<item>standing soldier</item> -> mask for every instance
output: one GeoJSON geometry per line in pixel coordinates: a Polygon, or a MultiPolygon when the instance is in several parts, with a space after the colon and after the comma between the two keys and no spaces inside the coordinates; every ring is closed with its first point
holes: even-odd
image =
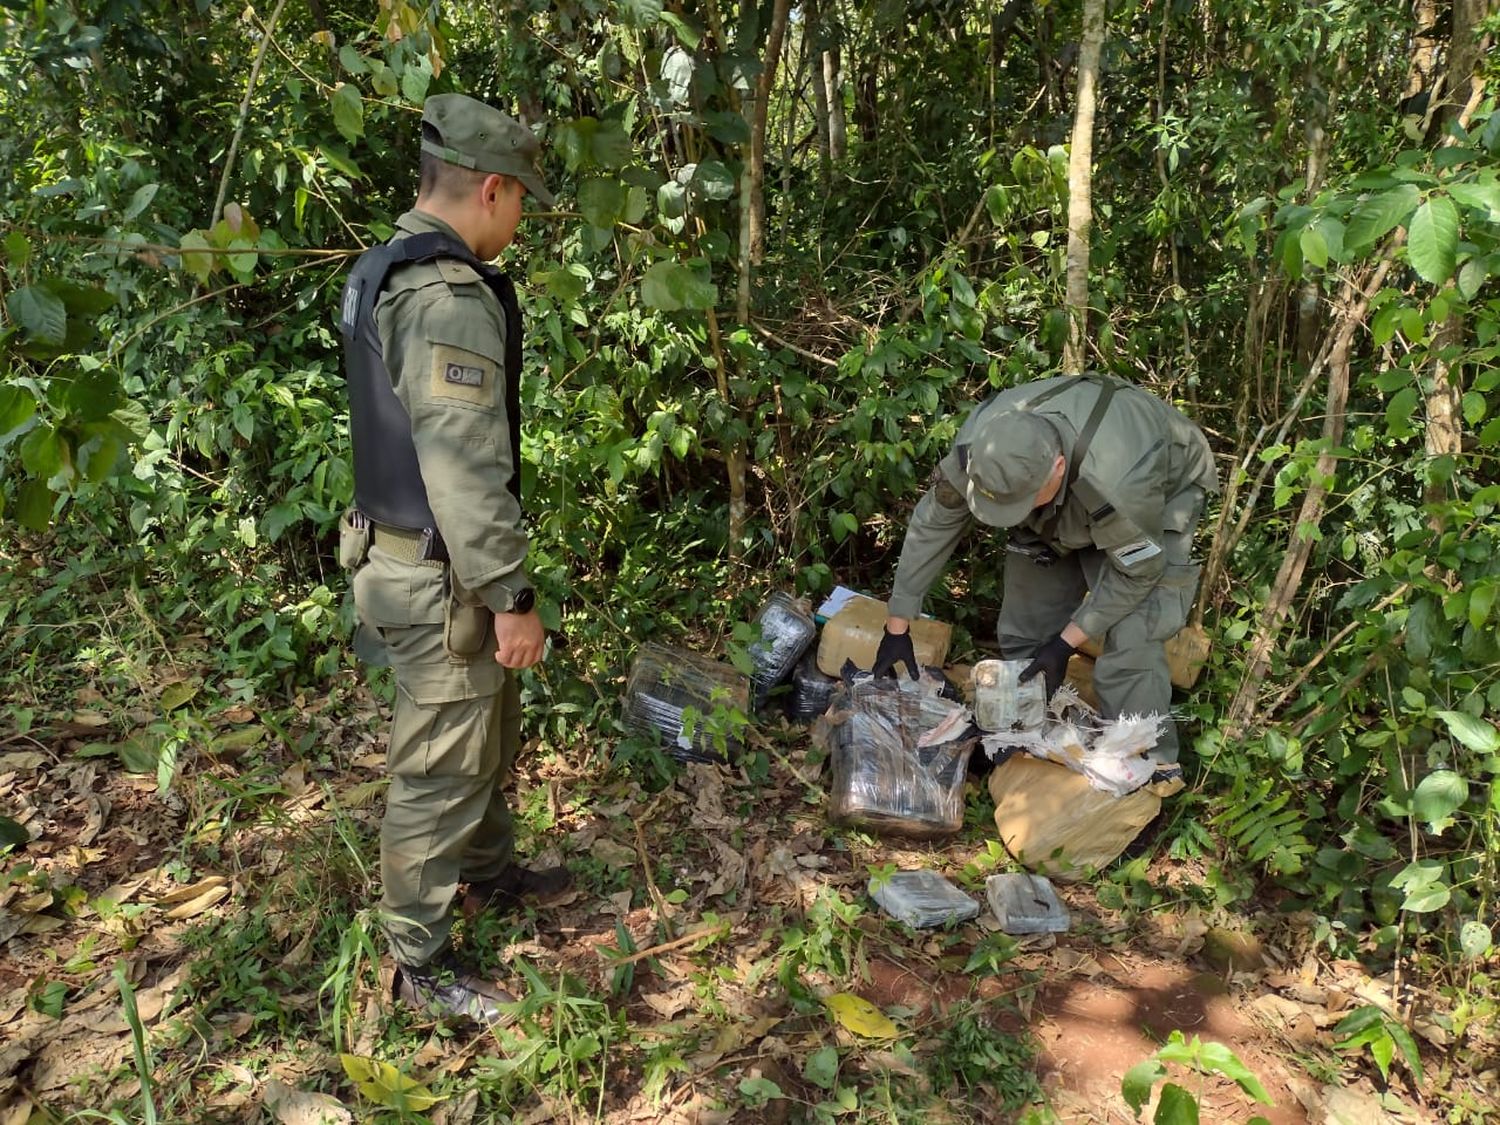
{"type": "Polygon", "coordinates": [[[548,207],[555,202],[534,164],[540,145],[526,126],[469,96],[446,94],[428,98],[423,112],[419,190],[415,207],[399,217],[395,237],[361,256],[344,290],[341,315],[350,398],[356,505],[341,522],[340,559],[353,573],[361,655],[395,668],[396,700],[388,751],[389,793],[381,830],[382,912],[395,963],[394,998],[412,1007],[494,1023],[513,996],[457,961],[448,940],[457,887],[468,883],[465,909],[514,904],[521,896],[556,893],[571,882],[566,868],[531,871],[514,863],[512,818],[502,791],[521,741],[518,671],[541,660],[546,639],[525,567],[528,546],[520,502],[519,388],[522,344],[519,311],[512,282],[488,262],[512,243],[528,191],[548,207]]]}
{"type": "Polygon", "coordinates": [[[954,450],[941,461],[908,526],[874,672],[883,676],[903,662],[914,676],[916,663],[908,628],[972,518],[1009,531],[997,636],[1005,658],[1030,660],[1022,680],[1043,674],[1049,698],[1064,681],[1069,658],[1089,637],[1103,642],[1093,679],[1104,718],[1157,713],[1167,724],[1152,756],[1164,764],[1177,762],[1180,744],[1169,714],[1171,685],[1164,645],[1187,621],[1201,572],[1191,560],[1191,541],[1207,495],[1219,489],[1211,452],[1203,433],[1179,411],[1140,388],[1100,375],[1054,377],[1001,391],[973,412],[960,430],[954,450]]]}

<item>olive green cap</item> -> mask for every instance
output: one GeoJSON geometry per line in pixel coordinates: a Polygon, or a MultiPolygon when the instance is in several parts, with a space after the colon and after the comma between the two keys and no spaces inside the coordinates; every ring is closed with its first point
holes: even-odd
{"type": "Polygon", "coordinates": [[[1020,524],[1034,508],[1036,496],[1047,482],[1061,448],[1058,434],[1051,424],[1027,410],[1008,410],[983,420],[969,445],[964,467],[967,477],[965,492],[968,506],[976,518],[988,525],[1008,528],[1020,524]]]}
{"type": "Polygon", "coordinates": [[[421,149],[449,163],[483,172],[507,175],[518,179],[544,206],[551,207],[556,203],[536,165],[541,144],[528,127],[489,105],[466,95],[449,93],[426,98],[422,120],[434,129],[442,140],[439,144],[423,139],[421,149]]]}

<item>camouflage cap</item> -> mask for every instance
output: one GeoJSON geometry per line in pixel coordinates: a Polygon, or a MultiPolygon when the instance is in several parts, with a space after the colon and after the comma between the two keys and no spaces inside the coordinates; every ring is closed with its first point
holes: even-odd
{"type": "Polygon", "coordinates": [[[434,129],[441,139],[439,144],[423,139],[422,150],[453,164],[483,172],[509,175],[520,181],[544,206],[551,207],[556,203],[535,163],[541,146],[529,128],[493,107],[464,94],[441,94],[426,98],[422,120],[434,129]]]}
{"type": "Polygon", "coordinates": [[[965,490],[968,506],[976,518],[988,525],[1007,528],[1019,524],[1034,508],[1037,494],[1047,482],[1061,448],[1058,434],[1051,424],[1035,414],[1024,410],[1006,410],[983,420],[969,445],[964,467],[967,477],[965,490]]]}

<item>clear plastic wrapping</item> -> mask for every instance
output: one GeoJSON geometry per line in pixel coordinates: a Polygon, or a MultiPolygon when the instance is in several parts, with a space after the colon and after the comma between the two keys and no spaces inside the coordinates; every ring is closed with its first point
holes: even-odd
{"type": "Polygon", "coordinates": [[[743,746],[738,736],[745,723],[750,699],[750,680],[732,667],[686,650],[649,642],[640,648],[627,681],[623,721],[629,729],[642,733],[657,733],[673,757],[685,762],[723,762],[743,746]]]}
{"type": "Polygon", "coordinates": [[[874,901],[895,918],[913,928],[920,929],[967,921],[977,916],[979,909],[978,903],[936,872],[924,870],[898,871],[883,882],[872,878],[868,890],[874,901]]]}
{"type": "Polygon", "coordinates": [[[958,832],[963,823],[963,792],[968,756],[974,744],[971,714],[962,705],[939,697],[931,680],[873,679],[867,677],[849,682],[835,693],[828,715],[814,734],[830,753],[832,777],[830,814],[835,820],[916,838],[935,838],[958,832]]]}
{"type": "Polygon", "coordinates": [[[1022,683],[1019,678],[1030,662],[1018,660],[983,660],[973,667],[975,725],[986,731],[1003,731],[1018,727],[1025,730],[1036,730],[1042,726],[1047,714],[1047,700],[1043,676],[1037,675],[1022,683]]]}
{"type": "Polygon", "coordinates": [[[750,646],[749,652],[754,668],[752,680],[756,709],[763,707],[771,690],[788,679],[799,660],[812,644],[817,634],[817,628],[805,603],[781,591],[771,595],[754,620],[759,630],[759,639],[750,646]]]}
{"type": "Polygon", "coordinates": [[[838,678],[824,674],[818,666],[815,652],[809,650],[797,664],[792,673],[792,689],[788,702],[788,715],[795,722],[810,723],[826,712],[833,697],[841,682],[838,678]]]}

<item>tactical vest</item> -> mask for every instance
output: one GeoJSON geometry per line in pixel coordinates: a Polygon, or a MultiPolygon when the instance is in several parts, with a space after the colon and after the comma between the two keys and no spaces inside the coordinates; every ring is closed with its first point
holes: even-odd
{"type": "Polygon", "coordinates": [[[505,399],[512,457],[510,491],[520,503],[520,409],[521,329],[519,307],[513,284],[499,269],[482,262],[461,242],[441,232],[424,232],[383,244],[363,253],[352,270],[342,296],[340,326],[344,342],[346,379],[349,386],[356,508],[378,524],[410,530],[438,531],[418,462],[409,415],[394,390],[382,351],[375,318],[375,308],[390,272],[401,266],[440,258],[455,259],[473,268],[497,297],[506,320],[504,367],[505,399]]]}

